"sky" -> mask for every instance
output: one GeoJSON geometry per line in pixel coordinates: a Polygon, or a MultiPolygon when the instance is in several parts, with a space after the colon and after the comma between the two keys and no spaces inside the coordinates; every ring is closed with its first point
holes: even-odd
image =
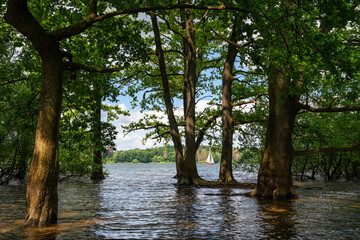
{"type": "MultiPolygon", "coordinates": [[[[163,113],[155,112],[153,111],[141,112],[139,108],[131,109],[130,97],[123,96],[118,98],[118,102],[111,104],[113,105],[117,105],[123,110],[129,110],[130,115],[128,116],[122,115],[116,120],[110,122],[115,126],[118,133],[115,142],[117,151],[135,149],[142,149],[151,148],[155,146],[162,146],[165,144],[161,141],[160,143],[153,139],[148,139],[145,143],[143,140],[145,136],[148,131],[140,130],[124,135],[122,125],[127,125],[132,122],[136,122],[143,118],[145,114],[150,114],[155,113],[158,117],[163,119],[164,123],[167,123],[167,116],[163,113]]],[[[205,108],[209,107],[209,100],[199,100],[196,106],[196,111],[199,112],[203,111],[205,108]]],[[[241,109],[242,112],[246,112],[250,111],[254,104],[249,104],[240,108],[236,107],[237,111],[241,109]]],[[[175,110],[174,114],[178,115],[182,114],[182,106],[180,106],[180,110],[175,110]]],[[[234,136],[234,146],[239,144],[239,140],[235,137],[236,133],[234,136]]],[[[104,112],[102,115],[102,120],[106,122],[106,115],[104,112]]],[[[209,144],[209,142],[205,140],[202,144],[209,144]]],[[[220,135],[220,132],[215,132],[214,135],[220,135]]],[[[110,104],[109,102],[104,104],[110,104]]],[[[168,144],[172,144],[171,142],[168,144]]]]}
{"type": "MultiPolygon", "coordinates": [[[[127,125],[131,122],[136,122],[143,118],[145,114],[154,113],[153,111],[141,112],[139,108],[131,109],[131,98],[124,96],[118,98],[118,102],[114,103],[105,102],[105,104],[117,105],[123,110],[128,110],[131,115],[127,116],[122,115],[116,120],[110,122],[115,126],[118,133],[115,142],[117,151],[135,149],[142,149],[151,148],[155,146],[163,146],[164,144],[163,142],[159,143],[155,139],[150,139],[145,142],[143,140],[145,136],[148,131],[140,130],[124,135],[122,125],[127,125]]],[[[196,107],[196,111],[200,111],[205,109],[208,105],[209,100],[200,100],[196,107]]],[[[167,122],[167,118],[164,113],[160,113],[156,112],[160,119],[162,116],[165,122],[167,122]]],[[[106,121],[106,113],[102,112],[102,121],[106,121]]],[[[182,110],[178,111],[175,111],[175,114],[182,114],[182,110]]],[[[179,107],[182,109],[182,106],[179,107]]]]}

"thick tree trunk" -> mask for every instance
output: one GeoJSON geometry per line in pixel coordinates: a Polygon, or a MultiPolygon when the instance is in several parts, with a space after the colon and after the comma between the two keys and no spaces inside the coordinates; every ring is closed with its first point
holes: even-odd
{"type": "Polygon", "coordinates": [[[58,147],[59,125],[61,111],[62,97],[62,74],[63,68],[62,63],[61,54],[58,50],[57,54],[49,54],[49,56],[42,58],[43,62],[43,83],[41,95],[41,107],[37,126],[34,151],[28,178],[26,196],[26,216],[25,225],[43,225],[52,224],[57,222],[58,208],[58,197],[57,188],[59,171],[58,156],[58,147]]]}
{"type": "Polygon", "coordinates": [[[59,127],[62,99],[62,74],[63,70],[62,57],[63,55],[56,40],[49,35],[40,25],[30,13],[25,0],[8,0],[7,12],[4,16],[7,22],[13,26],[29,39],[41,56],[43,75],[42,89],[40,97],[41,105],[36,132],[34,151],[28,177],[26,196],[26,214],[25,225],[45,225],[57,222],[58,208],[58,198],[57,187],[59,170],[58,157],[58,147],[59,127]]]}
{"type": "Polygon", "coordinates": [[[99,95],[100,90],[96,88],[95,89],[95,93],[94,93],[96,96],[94,113],[93,130],[93,162],[91,176],[91,180],[101,180],[105,178],[104,174],[103,173],[102,154],[101,133],[101,95],[99,95]]]}
{"type": "MultiPolygon", "coordinates": [[[[232,95],[231,91],[232,87],[233,76],[232,72],[237,53],[238,52],[236,47],[230,44],[229,43],[228,51],[224,67],[223,74],[222,104],[222,149],[220,166],[220,170],[218,182],[228,183],[236,182],[233,176],[232,165],[232,156],[233,138],[233,134],[234,128],[232,114],[232,95]]],[[[230,41],[236,42],[236,26],[234,24],[230,41]]]]}
{"type": "Polygon", "coordinates": [[[184,106],[185,128],[185,151],[183,160],[180,165],[180,170],[178,173],[178,185],[189,185],[198,183],[201,179],[198,174],[197,170],[196,161],[195,128],[195,91],[197,80],[195,35],[195,30],[194,28],[190,10],[185,10],[183,15],[184,27],[186,34],[185,40],[183,42],[185,59],[184,60],[185,69],[184,84],[184,106]]]}
{"type": "Polygon", "coordinates": [[[290,94],[289,86],[291,82],[284,73],[279,71],[273,74],[273,78],[269,82],[269,90],[270,108],[265,147],[263,156],[258,176],[257,186],[256,187],[252,194],[262,198],[279,199],[287,199],[296,198],[296,195],[293,184],[291,168],[294,157],[294,150],[292,144],[292,136],[295,118],[298,111],[298,103],[299,97],[290,94]]]}

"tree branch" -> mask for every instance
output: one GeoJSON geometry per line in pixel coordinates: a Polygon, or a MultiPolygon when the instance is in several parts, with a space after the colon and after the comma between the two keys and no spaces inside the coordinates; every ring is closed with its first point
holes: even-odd
{"type": "Polygon", "coordinates": [[[157,125],[145,126],[134,126],[136,127],[129,129],[131,130],[125,130],[123,131],[124,135],[125,136],[131,132],[137,131],[140,130],[145,130],[158,129],[160,127],[169,127],[169,125],[163,124],[155,124],[157,125]]]}
{"type": "Polygon", "coordinates": [[[307,105],[299,103],[298,105],[299,109],[301,109],[305,110],[309,112],[338,112],[355,111],[360,111],[360,107],[358,106],[347,106],[336,108],[330,108],[332,107],[326,108],[317,108],[307,105]]]}
{"type": "Polygon", "coordinates": [[[253,119],[251,120],[236,121],[236,123],[234,120],[234,126],[246,124],[250,123],[259,122],[266,122],[269,120],[267,119],[253,119]]]}
{"type": "Polygon", "coordinates": [[[211,31],[217,36],[229,44],[234,46],[238,48],[246,47],[249,43],[246,43],[242,45],[237,44],[237,43],[226,38],[218,33],[212,28],[211,27],[211,31]]]}
{"type": "Polygon", "coordinates": [[[351,147],[335,147],[319,148],[303,151],[295,151],[295,156],[301,156],[309,154],[324,152],[344,152],[355,151],[359,151],[360,149],[360,143],[358,143],[351,147]]]}
{"type": "MultiPolygon", "coordinates": [[[[8,85],[6,84],[11,84],[17,82],[25,80],[28,80],[28,78],[19,78],[21,79],[11,80],[13,81],[8,81],[5,83],[0,84],[0,88],[2,86],[8,85]]],[[[5,78],[4,80],[6,80],[5,78]]]]}
{"type": "Polygon", "coordinates": [[[204,138],[206,132],[215,121],[217,118],[221,116],[221,112],[215,114],[206,122],[204,127],[199,131],[198,136],[195,143],[195,149],[197,150],[199,147],[204,138]]]}
{"type": "Polygon", "coordinates": [[[70,62],[65,62],[64,64],[65,66],[65,70],[73,71],[81,69],[82,70],[90,72],[106,73],[110,73],[117,72],[121,71],[125,69],[124,67],[118,68],[107,68],[91,67],[84,65],[80,63],[70,62]]]}
{"type": "Polygon", "coordinates": [[[253,99],[247,101],[243,101],[238,103],[233,103],[232,106],[234,107],[243,105],[251,103],[256,103],[263,104],[255,101],[259,98],[259,97],[267,95],[268,94],[258,94],[260,95],[256,95],[253,99]]]}
{"type": "Polygon", "coordinates": [[[172,28],[168,20],[159,15],[160,14],[154,13],[153,12],[151,13],[157,16],[164,21],[165,21],[166,24],[169,30],[170,30],[174,33],[178,35],[185,41],[187,41],[187,39],[179,32],[172,28]]]}
{"type": "Polygon", "coordinates": [[[147,98],[146,97],[147,92],[148,93],[155,92],[163,91],[163,89],[159,88],[157,89],[153,89],[145,91],[143,95],[143,99],[147,98]]]}
{"type": "Polygon", "coordinates": [[[195,29],[197,29],[202,22],[205,22],[207,14],[209,13],[209,11],[208,9],[204,15],[203,15],[201,19],[196,26],[195,29]]]}
{"type": "MultiPolygon", "coordinates": [[[[95,23],[111,18],[115,16],[134,13],[146,12],[160,10],[186,9],[211,10],[232,10],[247,13],[252,13],[251,11],[239,8],[233,7],[228,7],[223,4],[219,6],[198,6],[192,5],[188,3],[183,3],[181,4],[162,6],[146,7],[134,9],[128,9],[116,11],[99,16],[96,15],[96,12],[91,12],[97,9],[90,7],[90,14],[85,18],[81,21],[73,25],[56,30],[50,34],[57,40],[61,40],[78,34],[84,31],[89,27],[95,23]]],[[[92,6],[91,3],[96,2],[95,0],[90,1],[90,6],[92,6]]]]}
{"type": "Polygon", "coordinates": [[[266,75],[263,73],[251,72],[240,70],[238,70],[234,72],[234,76],[235,75],[239,73],[247,74],[254,75],[266,75]]]}
{"type": "MultiPolygon", "coordinates": [[[[146,71],[144,71],[145,74],[150,77],[160,77],[163,75],[159,74],[151,74],[146,71]]],[[[183,76],[183,74],[177,73],[174,73],[170,74],[166,74],[166,76],[183,76]]]]}
{"type": "Polygon", "coordinates": [[[153,137],[150,139],[158,139],[164,137],[166,135],[171,135],[170,132],[171,131],[168,131],[164,132],[153,137]]]}

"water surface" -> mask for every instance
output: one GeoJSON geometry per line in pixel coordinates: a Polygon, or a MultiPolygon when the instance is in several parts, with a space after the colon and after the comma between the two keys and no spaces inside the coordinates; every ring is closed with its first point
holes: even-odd
{"type": "MultiPolygon", "coordinates": [[[[313,182],[297,183],[298,200],[290,201],[282,201],[260,200],[243,196],[250,190],[242,189],[195,188],[179,188],[175,186],[176,180],[172,178],[175,174],[175,164],[107,164],[106,168],[109,175],[104,181],[96,182],[85,180],[75,180],[63,182],[59,186],[59,224],[45,228],[26,228],[22,226],[25,208],[25,182],[16,182],[0,187],[0,239],[166,239],[360,239],[360,184],[353,182],[313,182]]],[[[200,175],[208,180],[217,180],[219,165],[208,166],[198,165],[200,175]]],[[[236,180],[246,182],[256,182],[256,176],[252,174],[235,173],[236,180]]]]}

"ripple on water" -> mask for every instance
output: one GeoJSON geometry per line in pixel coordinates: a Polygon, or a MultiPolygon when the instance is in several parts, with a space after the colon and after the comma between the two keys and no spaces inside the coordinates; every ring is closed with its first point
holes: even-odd
{"type": "MultiPolygon", "coordinates": [[[[67,181],[59,185],[59,224],[43,229],[23,228],[22,224],[25,207],[25,183],[8,186],[0,186],[0,239],[107,239],[357,239],[360,229],[360,184],[336,182],[331,183],[313,182],[301,183],[297,189],[300,199],[292,201],[278,201],[260,200],[243,196],[250,190],[205,188],[175,188],[175,164],[106,164],[109,175],[104,181],[96,183],[89,181],[67,181]]],[[[200,175],[209,180],[215,180],[218,175],[218,165],[210,166],[198,166],[200,175]]],[[[237,173],[236,178],[246,182],[255,182],[256,176],[237,173]]]]}

